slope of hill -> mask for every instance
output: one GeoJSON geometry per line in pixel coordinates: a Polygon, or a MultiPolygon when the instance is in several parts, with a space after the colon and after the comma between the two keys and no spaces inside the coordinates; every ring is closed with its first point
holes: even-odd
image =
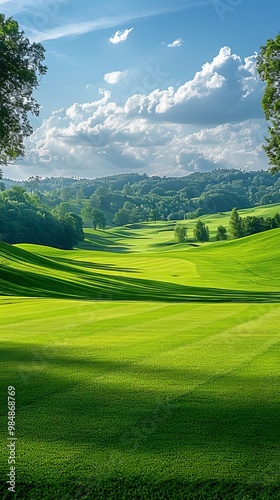
{"type": "MultiPolygon", "coordinates": [[[[67,251],[35,245],[11,245],[0,243],[0,373],[1,387],[6,388],[12,385],[16,388],[17,478],[15,499],[35,500],[88,499],[204,499],[214,500],[226,498],[268,500],[279,497],[279,365],[280,273],[279,266],[280,228],[237,240],[202,244],[176,244],[173,235],[173,223],[133,224],[104,231],[89,231],[82,247],[67,251]]],[[[5,474],[0,479],[0,498],[9,499],[5,474]]],[[[0,457],[0,470],[7,471],[8,452],[6,447],[0,457]]],[[[7,405],[1,405],[0,412],[3,423],[7,422],[7,405]]]]}
{"type": "Polygon", "coordinates": [[[1,243],[0,272],[1,272],[0,293],[4,295],[43,297],[62,297],[87,299],[187,301],[191,300],[214,301],[242,300],[249,301],[278,301],[280,297],[280,287],[279,256],[280,230],[276,229],[245,238],[197,247],[183,244],[170,246],[169,225],[165,230],[164,223],[160,225],[148,225],[143,229],[132,228],[114,229],[102,236],[102,248],[115,246],[116,252],[98,251],[79,249],[72,251],[65,251],[34,245],[22,245],[12,246],[1,243]],[[137,243],[139,237],[139,244],[147,245],[147,241],[153,241],[153,251],[140,253],[130,252],[129,244],[133,241],[137,243]],[[119,241],[128,241],[126,247],[119,245],[119,241]],[[159,236],[156,244],[154,241],[155,234],[159,236]]]}

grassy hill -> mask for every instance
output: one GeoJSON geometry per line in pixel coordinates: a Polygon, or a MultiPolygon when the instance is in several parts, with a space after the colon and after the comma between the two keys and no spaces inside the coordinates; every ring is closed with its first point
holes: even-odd
{"type": "MultiPolygon", "coordinates": [[[[0,245],[0,390],[2,402],[7,400],[7,386],[16,387],[17,484],[15,500],[96,500],[242,499],[266,500],[279,498],[279,374],[280,272],[279,268],[280,228],[237,240],[196,245],[174,243],[173,222],[140,224],[100,231],[88,230],[86,241],[78,248],[68,251],[34,245],[0,245]]],[[[11,498],[6,485],[8,453],[6,447],[0,457],[0,493],[3,500],[11,498]]],[[[2,438],[7,439],[7,409],[3,404],[0,409],[2,438]]],[[[216,217],[211,223],[216,226],[216,217]]]]}
{"type": "MultiPolygon", "coordinates": [[[[217,214],[209,215],[209,214],[198,217],[209,227],[210,235],[211,239],[214,241],[217,230],[217,226],[221,225],[225,226],[229,232],[229,224],[230,212],[224,212],[217,214]]],[[[280,213],[280,206],[279,202],[274,204],[271,204],[244,209],[239,209],[238,212],[241,217],[251,216],[262,217],[266,218],[274,216],[276,213],[280,213]]],[[[186,225],[189,229],[190,235],[192,235],[192,231],[198,219],[191,219],[184,221],[178,221],[178,223],[186,225]]]]}
{"type": "Polygon", "coordinates": [[[87,299],[132,300],[155,300],[180,301],[197,300],[210,301],[214,300],[279,301],[280,276],[278,263],[279,257],[280,230],[276,229],[242,239],[198,246],[183,244],[171,244],[172,227],[168,224],[160,223],[138,228],[121,228],[105,231],[99,231],[92,238],[96,239],[101,248],[112,250],[107,252],[78,249],[71,251],[63,251],[47,247],[32,245],[22,245],[12,246],[0,243],[1,252],[0,263],[1,274],[0,291],[3,295],[15,295],[39,297],[63,297],[87,299]],[[139,245],[141,252],[135,253],[135,245],[139,245]],[[149,253],[143,252],[148,245],[149,253]]]}

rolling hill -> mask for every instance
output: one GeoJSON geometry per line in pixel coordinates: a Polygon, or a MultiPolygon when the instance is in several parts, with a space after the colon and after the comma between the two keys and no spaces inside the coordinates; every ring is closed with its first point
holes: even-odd
{"type": "Polygon", "coordinates": [[[173,225],[158,223],[109,230],[96,232],[96,236],[88,235],[101,246],[102,251],[81,248],[70,251],[66,251],[34,245],[14,245],[0,244],[0,268],[1,272],[0,291],[2,295],[83,299],[98,300],[104,299],[113,300],[220,301],[278,301],[280,280],[279,257],[280,230],[276,229],[241,239],[197,246],[190,244],[173,244],[173,225]],[[135,245],[139,245],[139,252],[135,252],[135,245]]]}
{"type": "MultiPolygon", "coordinates": [[[[0,243],[0,382],[2,401],[7,401],[7,386],[15,386],[17,453],[15,500],[120,500],[247,499],[266,500],[279,498],[279,359],[280,277],[279,260],[280,228],[241,239],[200,245],[175,243],[173,235],[174,223],[139,224],[99,231],[88,230],[86,239],[80,247],[69,251],[29,244],[11,245],[0,243]]],[[[0,497],[9,500],[6,477],[0,477],[0,497]]],[[[8,452],[5,447],[0,459],[0,469],[7,474],[8,452]]],[[[1,422],[7,422],[7,407],[3,404],[0,409],[1,422]]],[[[217,220],[228,215],[219,215],[210,223],[216,226],[217,220]]],[[[7,427],[4,423],[3,436],[7,438],[7,427]]]]}

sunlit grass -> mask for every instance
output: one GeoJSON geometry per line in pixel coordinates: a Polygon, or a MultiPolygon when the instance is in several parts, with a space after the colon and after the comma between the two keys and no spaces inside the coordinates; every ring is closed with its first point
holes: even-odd
{"type": "MultiPolygon", "coordinates": [[[[6,389],[10,384],[16,387],[18,453],[17,458],[17,492],[14,498],[27,500],[144,499],[275,499],[279,490],[279,366],[280,276],[279,267],[280,229],[237,240],[195,246],[175,243],[172,223],[159,222],[101,231],[88,231],[85,243],[72,251],[25,244],[12,246],[0,243],[0,376],[1,400],[6,401],[6,389]]],[[[7,470],[7,448],[1,455],[1,470],[7,470]]],[[[7,498],[7,484],[0,483],[1,498],[7,498]]],[[[2,422],[6,421],[6,406],[1,405],[2,422]]],[[[0,427],[6,440],[6,427],[0,427]]]]}
{"type": "MultiPolygon", "coordinates": [[[[20,439],[18,455],[18,481],[40,485],[44,481],[58,485],[73,478],[94,489],[96,483],[119,478],[141,477],[144,481],[178,479],[186,483],[209,481],[237,481],[245,487],[258,471],[264,470],[278,459],[278,410],[279,398],[276,388],[279,371],[279,335],[280,305],[226,304],[183,304],[115,302],[95,303],[41,299],[21,302],[6,298],[1,301],[0,333],[2,341],[1,388],[13,384],[17,391],[17,434],[20,439]]],[[[2,457],[4,469],[6,457],[2,457]]],[[[273,477],[273,485],[279,478],[273,477]]]]}

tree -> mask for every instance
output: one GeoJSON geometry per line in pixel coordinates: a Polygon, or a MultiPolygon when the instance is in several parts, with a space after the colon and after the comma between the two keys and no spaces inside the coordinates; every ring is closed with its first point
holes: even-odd
{"type": "Polygon", "coordinates": [[[175,228],[174,229],[174,235],[176,239],[179,243],[182,243],[186,241],[187,235],[187,229],[185,226],[176,224],[175,228]]]}
{"type": "Polygon", "coordinates": [[[89,206],[85,206],[81,211],[82,221],[83,219],[84,223],[90,222],[92,219],[92,213],[93,209],[89,206]]]}
{"type": "Polygon", "coordinates": [[[76,196],[78,200],[83,200],[81,199],[85,198],[85,193],[83,188],[81,188],[77,190],[76,195],[76,196]]]}
{"type": "Polygon", "coordinates": [[[113,224],[114,223],[119,226],[122,226],[128,224],[130,219],[130,214],[129,210],[122,208],[115,213],[113,220],[113,224]]]}
{"type": "Polygon", "coordinates": [[[131,186],[129,181],[128,183],[124,185],[122,190],[122,194],[126,196],[128,195],[132,195],[132,191],[131,186]]]}
{"type": "Polygon", "coordinates": [[[68,202],[71,197],[71,192],[70,188],[66,186],[66,187],[61,188],[60,193],[60,197],[64,202],[68,202]]]}
{"type": "Polygon", "coordinates": [[[160,219],[160,214],[158,209],[155,208],[151,210],[149,214],[149,217],[155,222],[160,219]]]}
{"type": "Polygon", "coordinates": [[[106,220],[103,212],[99,210],[95,209],[93,209],[92,212],[92,221],[94,229],[95,229],[98,227],[101,229],[105,229],[106,227],[106,220]]]}
{"type": "Polygon", "coordinates": [[[17,186],[14,186],[10,189],[5,191],[4,194],[5,197],[12,201],[15,201],[19,203],[25,204],[29,197],[26,191],[23,187],[19,186],[15,185],[17,186]]]}
{"type": "Polygon", "coordinates": [[[196,241],[201,242],[205,242],[209,241],[209,230],[208,226],[204,226],[206,225],[200,220],[197,221],[194,231],[194,237],[196,241]]]}
{"type": "Polygon", "coordinates": [[[33,91],[38,88],[39,84],[40,76],[46,74],[47,68],[42,63],[45,51],[42,45],[38,43],[30,43],[29,41],[20,30],[17,22],[11,18],[6,19],[4,15],[0,13],[0,164],[7,165],[8,162],[15,159],[20,156],[24,156],[24,138],[31,135],[33,131],[28,118],[28,113],[39,116],[39,105],[32,95],[33,91]]]}
{"type": "Polygon", "coordinates": [[[71,249],[76,243],[84,238],[82,227],[82,220],[77,214],[71,213],[66,214],[62,219],[57,219],[41,206],[34,202],[35,195],[30,195],[20,186],[15,186],[12,188],[0,193],[0,216],[1,240],[8,243],[32,243],[57,247],[67,249],[71,249]]]}
{"type": "Polygon", "coordinates": [[[139,221],[140,219],[139,207],[138,206],[134,206],[130,211],[129,220],[130,223],[135,223],[139,221]]]}
{"type": "Polygon", "coordinates": [[[135,206],[132,202],[128,201],[126,201],[123,206],[124,209],[129,210],[131,211],[134,207],[135,206]]]}
{"type": "Polygon", "coordinates": [[[227,228],[221,225],[217,228],[216,240],[219,241],[223,240],[227,240],[227,228]]]}
{"type": "Polygon", "coordinates": [[[177,220],[179,219],[179,215],[178,212],[171,212],[167,217],[167,219],[168,221],[173,220],[177,220]]]}
{"type": "Polygon", "coordinates": [[[63,219],[68,212],[69,214],[70,209],[70,205],[66,202],[62,202],[56,206],[51,212],[55,217],[59,219],[63,219]]]}
{"type": "Polygon", "coordinates": [[[66,234],[67,234],[68,245],[70,245],[70,249],[71,248],[80,241],[84,240],[84,235],[82,225],[82,220],[80,216],[74,213],[68,213],[60,220],[63,222],[66,234]]]}
{"type": "Polygon", "coordinates": [[[231,214],[229,222],[230,227],[230,231],[233,238],[239,238],[245,235],[244,234],[242,219],[239,215],[236,208],[233,208],[231,214]]]}
{"type": "Polygon", "coordinates": [[[102,205],[101,204],[100,196],[99,196],[96,194],[92,194],[90,197],[90,203],[93,209],[94,208],[98,208],[102,205]]]}
{"type": "Polygon", "coordinates": [[[273,173],[280,171],[280,33],[273,39],[269,39],[264,47],[262,45],[257,61],[257,70],[260,77],[266,84],[266,88],[261,102],[264,112],[266,120],[270,122],[268,129],[269,136],[265,139],[268,144],[263,146],[269,160],[269,164],[273,167],[269,170],[273,173]]]}
{"type": "Polygon", "coordinates": [[[243,227],[244,235],[250,235],[259,233],[268,229],[266,222],[263,217],[249,216],[248,216],[243,219],[243,227]]]}
{"type": "Polygon", "coordinates": [[[26,182],[25,180],[25,187],[29,188],[31,192],[32,193],[39,190],[39,185],[42,179],[41,176],[35,175],[37,176],[30,176],[26,182]]]}
{"type": "Polygon", "coordinates": [[[279,229],[280,225],[280,214],[278,213],[276,213],[274,217],[275,223],[276,223],[276,227],[278,227],[279,229]]]}
{"type": "Polygon", "coordinates": [[[277,223],[274,217],[267,217],[265,220],[265,230],[275,229],[276,228],[280,226],[277,226],[277,223]]]}
{"type": "Polygon", "coordinates": [[[98,196],[107,196],[108,192],[107,187],[105,186],[98,186],[95,191],[94,194],[98,196]]]}

